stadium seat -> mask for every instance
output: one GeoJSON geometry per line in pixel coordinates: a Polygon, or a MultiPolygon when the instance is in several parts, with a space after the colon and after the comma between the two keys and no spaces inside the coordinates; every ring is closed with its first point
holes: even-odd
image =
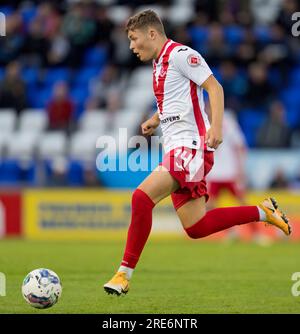
{"type": "Polygon", "coordinates": [[[299,89],[297,88],[287,88],[281,93],[281,97],[282,101],[285,106],[287,113],[287,119],[288,123],[292,128],[296,128],[300,123],[300,98],[299,89]]]}
{"type": "Polygon", "coordinates": [[[21,114],[19,122],[19,131],[22,132],[29,132],[40,133],[44,131],[47,128],[48,122],[47,114],[44,109],[25,109],[21,114]]]}
{"type": "Polygon", "coordinates": [[[34,155],[37,145],[39,138],[39,134],[36,132],[31,132],[27,131],[25,132],[18,132],[14,133],[10,140],[7,144],[7,153],[8,157],[23,160],[31,160],[34,155]]]}
{"type": "Polygon", "coordinates": [[[99,133],[97,134],[101,135],[105,134],[107,128],[108,118],[108,113],[105,109],[102,110],[98,109],[100,110],[89,111],[85,111],[82,115],[79,121],[79,128],[81,131],[88,132],[99,133]]]}
{"type": "Polygon", "coordinates": [[[152,84],[153,76],[153,71],[152,67],[148,66],[143,66],[136,69],[135,69],[130,78],[129,86],[132,87],[149,87],[149,89],[152,89],[153,82],[152,84]]]}
{"type": "Polygon", "coordinates": [[[13,159],[9,159],[2,161],[0,167],[0,183],[3,184],[16,184],[19,182],[20,176],[20,171],[19,166],[17,160],[13,159]]]}
{"type": "Polygon", "coordinates": [[[209,33],[209,31],[207,27],[200,27],[196,26],[188,29],[188,32],[193,44],[195,45],[200,44],[200,45],[206,43],[208,39],[209,33]]]}
{"type": "Polygon", "coordinates": [[[21,73],[21,78],[23,79],[26,84],[26,90],[29,90],[33,88],[36,88],[38,83],[39,77],[39,72],[37,68],[31,67],[26,67],[28,68],[24,68],[21,73]]]}
{"type": "Polygon", "coordinates": [[[298,68],[294,68],[291,72],[290,77],[290,84],[296,87],[296,86],[299,87],[300,83],[300,67],[296,67],[298,68]]]}
{"type": "Polygon", "coordinates": [[[61,67],[59,68],[48,68],[43,81],[44,85],[50,88],[57,82],[62,81],[69,82],[70,78],[70,70],[69,68],[61,67]]]}
{"type": "Polygon", "coordinates": [[[192,20],[194,13],[192,6],[188,6],[184,3],[183,2],[171,6],[168,11],[167,14],[167,18],[172,25],[176,26],[185,24],[192,20]]]}
{"type": "Polygon", "coordinates": [[[5,73],[5,68],[4,67],[0,67],[0,79],[1,81],[4,77],[5,73]]]}
{"type": "Polygon", "coordinates": [[[224,30],[225,40],[232,46],[238,45],[239,44],[243,41],[244,37],[244,30],[240,27],[232,25],[232,26],[225,27],[224,30]]]}
{"type": "Polygon", "coordinates": [[[102,68],[106,62],[107,54],[106,48],[97,46],[96,47],[92,47],[86,50],[84,56],[84,65],[87,66],[91,66],[95,67],[102,68]]]}
{"type": "Polygon", "coordinates": [[[259,128],[263,123],[266,118],[266,114],[262,110],[250,109],[244,109],[239,112],[238,119],[242,129],[245,135],[249,147],[254,147],[256,143],[256,138],[257,132],[259,128]]]}
{"type": "MultiPolygon", "coordinates": [[[[121,5],[123,6],[114,5],[106,7],[108,8],[108,9],[107,13],[109,18],[114,22],[114,24],[118,25],[122,24],[127,20],[131,13],[131,9],[127,6],[121,5]]],[[[112,0],[99,0],[106,3],[104,4],[107,5],[106,1],[107,2],[109,2],[113,3],[116,1],[112,0]]]]}
{"type": "Polygon", "coordinates": [[[24,6],[20,11],[23,21],[24,24],[26,28],[27,31],[30,24],[34,19],[37,13],[37,8],[34,6],[24,6]]]}
{"type": "Polygon", "coordinates": [[[96,143],[98,136],[99,138],[99,133],[96,133],[84,131],[78,131],[71,136],[70,141],[69,156],[74,160],[91,161],[95,161],[96,155],[96,143]]]}
{"type": "Polygon", "coordinates": [[[7,108],[3,109],[5,108],[1,109],[0,110],[0,133],[10,133],[14,131],[16,124],[17,119],[16,112],[14,109],[7,108]]]}
{"type": "Polygon", "coordinates": [[[38,146],[38,151],[40,158],[45,159],[52,159],[58,157],[65,156],[65,155],[67,151],[67,140],[66,133],[62,131],[56,131],[52,132],[48,132],[43,134],[39,141],[38,146]]]}
{"type": "Polygon", "coordinates": [[[123,139],[119,139],[119,129],[124,128],[126,129],[127,137],[127,141],[133,136],[138,135],[139,128],[143,118],[143,114],[142,112],[138,112],[130,109],[123,109],[118,112],[115,116],[113,123],[113,137],[122,142],[123,142],[123,139]]]}
{"type": "Polygon", "coordinates": [[[36,165],[33,160],[24,161],[20,161],[17,159],[5,159],[0,166],[0,184],[8,186],[11,185],[16,185],[20,184],[25,185],[30,185],[32,186],[36,184],[36,165]]]}
{"type": "Polygon", "coordinates": [[[291,107],[286,110],[286,119],[288,124],[290,128],[295,129],[295,128],[299,128],[300,124],[300,105],[296,106],[298,107],[291,107]]]}
{"type": "Polygon", "coordinates": [[[74,103],[75,107],[75,109],[73,117],[77,120],[82,114],[84,110],[84,105],[89,95],[88,86],[83,84],[82,84],[71,89],[70,94],[71,99],[74,103]]]}
{"type": "Polygon", "coordinates": [[[124,100],[124,108],[133,110],[138,111],[142,113],[151,106],[154,99],[153,91],[143,87],[138,89],[136,88],[132,88],[128,89],[125,95],[124,100]]]}
{"type": "Polygon", "coordinates": [[[83,164],[81,161],[75,160],[71,160],[69,164],[69,167],[67,177],[67,182],[69,186],[83,186],[84,184],[84,169],[83,164]]]}
{"type": "Polygon", "coordinates": [[[29,97],[32,108],[41,109],[42,109],[46,108],[52,96],[52,90],[49,88],[44,88],[40,89],[34,88],[27,91],[28,93],[28,97],[29,97]]]}
{"type": "Polygon", "coordinates": [[[84,85],[88,86],[90,80],[95,77],[99,76],[101,74],[102,68],[99,69],[99,67],[93,67],[87,66],[89,67],[84,67],[78,70],[76,77],[74,79],[73,86],[77,86],[84,85]]]}
{"type": "Polygon", "coordinates": [[[271,42],[272,38],[270,29],[266,26],[255,26],[253,30],[255,36],[258,41],[264,43],[262,44],[267,44],[271,42]]]}
{"type": "Polygon", "coordinates": [[[8,16],[14,13],[14,9],[13,6],[7,5],[3,5],[5,6],[0,6],[0,12],[4,14],[6,16],[8,16]]]}

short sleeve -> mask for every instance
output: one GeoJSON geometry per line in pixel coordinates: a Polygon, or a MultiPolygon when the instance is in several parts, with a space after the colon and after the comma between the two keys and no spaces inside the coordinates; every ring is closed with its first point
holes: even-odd
{"type": "Polygon", "coordinates": [[[205,82],[212,73],[211,69],[209,67],[203,57],[196,51],[186,46],[179,46],[174,49],[172,53],[172,59],[174,66],[182,75],[191,80],[195,83],[200,86],[205,82]]]}

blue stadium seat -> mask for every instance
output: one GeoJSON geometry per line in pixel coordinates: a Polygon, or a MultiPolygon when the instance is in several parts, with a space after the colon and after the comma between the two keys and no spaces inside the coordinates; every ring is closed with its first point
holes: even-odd
{"type": "Polygon", "coordinates": [[[265,44],[270,43],[272,39],[271,32],[269,28],[265,26],[255,26],[253,32],[254,30],[254,34],[258,41],[265,44]]]}
{"type": "Polygon", "coordinates": [[[79,161],[75,160],[71,160],[69,166],[68,174],[67,177],[68,181],[68,185],[73,186],[83,186],[84,184],[84,170],[83,163],[79,161]]]}
{"type": "Polygon", "coordinates": [[[286,112],[286,119],[289,126],[290,127],[292,128],[296,128],[300,126],[300,105],[297,107],[288,108],[286,112]]]}
{"type": "Polygon", "coordinates": [[[27,91],[31,105],[34,108],[46,108],[46,107],[48,103],[51,98],[52,94],[52,90],[49,88],[35,89],[33,88],[27,91]]]}
{"type": "Polygon", "coordinates": [[[48,68],[48,69],[45,76],[43,81],[45,86],[52,87],[56,82],[60,81],[64,81],[69,82],[70,78],[70,70],[69,68],[61,67],[59,68],[48,68]]]}
{"type": "Polygon", "coordinates": [[[25,88],[29,89],[36,86],[38,84],[38,80],[39,72],[37,68],[33,67],[27,67],[29,68],[24,68],[21,73],[21,76],[22,78],[25,82],[27,87],[25,88]]]}
{"type": "Polygon", "coordinates": [[[17,184],[20,180],[20,172],[19,165],[17,161],[18,160],[11,159],[7,159],[3,161],[2,162],[0,166],[0,183],[3,184],[10,184],[12,185],[17,184]]]}
{"type": "Polygon", "coordinates": [[[30,24],[33,20],[37,13],[37,8],[35,7],[29,7],[27,6],[21,9],[21,15],[26,29],[27,31],[30,24]]]}
{"type": "Polygon", "coordinates": [[[86,50],[84,56],[84,62],[83,62],[85,66],[92,66],[100,68],[103,67],[107,60],[107,52],[106,48],[97,46],[96,47],[92,47],[86,50]]]}
{"type": "Polygon", "coordinates": [[[239,112],[238,119],[241,127],[244,133],[249,147],[255,147],[256,141],[257,132],[260,127],[263,123],[266,118],[266,114],[264,110],[252,109],[244,109],[239,112]]]}
{"type": "Polygon", "coordinates": [[[288,88],[281,92],[281,98],[283,102],[287,109],[297,109],[299,110],[300,103],[300,99],[299,88],[288,87],[288,88]]]}
{"type": "Polygon", "coordinates": [[[188,29],[188,33],[191,39],[193,44],[197,44],[206,43],[207,39],[208,39],[209,33],[208,28],[204,27],[192,27],[188,29]]]}
{"type": "Polygon", "coordinates": [[[298,67],[294,68],[291,72],[290,77],[290,83],[291,85],[297,87],[295,86],[299,87],[300,85],[300,67],[298,67]]]}
{"type": "Polygon", "coordinates": [[[244,38],[244,34],[245,34],[243,29],[237,26],[229,26],[225,28],[224,29],[225,40],[233,46],[234,45],[240,44],[243,40],[244,38]]]}
{"type": "Polygon", "coordinates": [[[95,77],[101,74],[101,72],[102,68],[96,67],[83,67],[78,71],[76,76],[74,80],[74,85],[76,85],[76,86],[81,84],[84,85],[88,85],[89,82],[91,78],[95,77]]]}
{"type": "Polygon", "coordinates": [[[5,68],[4,67],[0,67],[0,79],[1,81],[4,77],[5,73],[5,68]]]}
{"type": "Polygon", "coordinates": [[[281,85],[282,87],[282,82],[281,75],[278,69],[276,68],[272,68],[274,69],[269,69],[268,74],[268,80],[273,87],[277,89],[280,89],[281,85]]]}
{"type": "Polygon", "coordinates": [[[71,97],[75,104],[75,116],[74,114],[75,119],[78,119],[81,115],[84,109],[84,106],[87,99],[89,95],[88,86],[86,85],[79,85],[71,89],[70,94],[71,97]]]}
{"type": "Polygon", "coordinates": [[[28,161],[30,162],[26,162],[26,164],[19,162],[19,174],[20,182],[30,186],[35,186],[36,184],[36,165],[35,161],[28,161]]]}

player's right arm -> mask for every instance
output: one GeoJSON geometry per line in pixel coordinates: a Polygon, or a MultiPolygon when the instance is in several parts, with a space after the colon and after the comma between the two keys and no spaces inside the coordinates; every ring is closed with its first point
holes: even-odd
{"type": "Polygon", "coordinates": [[[222,141],[222,122],[224,106],[224,96],[222,87],[213,75],[211,70],[202,56],[197,51],[185,46],[180,46],[173,50],[172,59],[177,70],[184,76],[208,92],[212,116],[212,121],[210,129],[207,131],[205,140],[208,147],[216,149],[222,141]]]}
{"type": "Polygon", "coordinates": [[[160,122],[159,116],[157,111],[152,117],[143,123],[142,123],[141,127],[142,129],[142,133],[145,135],[152,135],[157,127],[159,126],[160,122]]]}

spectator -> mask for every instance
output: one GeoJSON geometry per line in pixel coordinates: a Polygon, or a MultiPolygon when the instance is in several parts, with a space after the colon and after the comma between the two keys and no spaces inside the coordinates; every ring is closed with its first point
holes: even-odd
{"type": "Polygon", "coordinates": [[[96,10],[96,27],[97,31],[96,36],[96,42],[101,44],[108,45],[111,43],[112,35],[112,33],[115,27],[114,23],[111,21],[107,14],[107,9],[103,6],[99,6],[96,10]]]}
{"type": "Polygon", "coordinates": [[[28,33],[26,35],[23,51],[23,55],[25,55],[23,58],[25,63],[30,66],[40,66],[42,67],[46,65],[46,54],[45,52],[48,48],[48,40],[45,38],[44,34],[41,20],[33,19],[29,25],[28,33]]]}
{"type": "Polygon", "coordinates": [[[270,102],[273,96],[273,91],[272,87],[268,81],[267,72],[267,67],[263,64],[258,62],[254,62],[249,66],[248,71],[249,78],[245,96],[245,102],[248,107],[257,109],[266,108],[270,102]]]}
{"type": "Polygon", "coordinates": [[[258,43],[253,31],[253,29],[248,27],[244,31],[244,38],[242,42],[238,45],[234,53],[234,56],[236,60],[236,64],[241,67],[245,69],[247,69],[250,64],[254,62],[255,62],[258,48],[258,43]]]}
{"type": "Polygon", "coordinates": [[[53,91],[53,96],[49,103],[47,107],[48,116],[49,120],[49,130],[66,130],[68,133],[72,128],[72,119],[74,111],[74,103],[70,98],[68,94],[68,85],[64,82],[59,82],[55,84],[53,91]]]}
{"type": "Polygon", "coordinates": [[[73,3],[70,10],[64,18],[62,29],[65,36],[69,39],[71,48],[70,52],[69,61],[69,65],[73,67],[80,67],[84,53],[85,48],[92,45],[95,39],[96,31],[97,28],[95,20],[89,16],[90,12],[87,10],[89,5],[78,2],[79,3],[73,3]]]}
{"type": "Polygon", "coordinates": [[[28,106],[26,96],[26,87],[24,82],[21,78],[20,69],[20,65],[18,61],[13,61],[7,65],[6,69],[6,73],[4,78],[0,84],[0,108],[12,108],[16,110],[18,114],[24,109],[28,106]]]}
{"type": "Polygon", "coordinates": [[[276,101],[271,104],[269,115],[267,119],[258,132],[257,143],[258,147],[275,148],[281,148],[290,146],[290,135],[291,131],[286,123],[285,116],[285,110],[283,105],[280,101],[276,101]]]}
{"type": "Polygon", "coordinates": [[[6,18],[6,37],[0,37],[0,66],[7,65],[10,61],[15,60],[20,56],[24,43],[24,36],[21,30],[22,25],[22,21],[21,17],[18,13],[14,13],[6,18]]]}
{"type": "Polygon", "coordinates": [[[244,95],[246,91],[246,81],[244,77],[238,73],[237,68],[231,60],[226,60],[221,63],[220,67],[221,81],[224,90],[225,104],[230,108],[236,110],[240,109],[241,104],[241,100],[244,95]]]}
{"type": "Polygon", "coordinates": [[[213,66],[218,66],[223,59],[230,57],[232,52],[230,47],[229,45],[225,43],[224,34],[224,32],[222,26],[218,23],[214,23],[210,25],[209,29],[209,33],[208,42],[206,43],[205,50],[205,54],[207,62],[213,66]]]}
{"type": "Polygon", "coordinates": [[[57,33],[60,28],[62,19],[60,15],[56,9],[51,2],[44,2],[40,4],[39,5],[37,9],[37,14],[35,18],[35,20],[39,21],[41,25],[43,32],[43,36],[48,39],[48,38],[52,38],[53,36],[57,34],[57,33]]]}
{"type": "Polygon", "coordinates": [[[98,105],[96,109],[99,108],[108,108],[108,99],[110,95],[110,91],[114,92],[118,91],[119,94],[115,94],[116,99],[120,100],[121,92],[121,88],[122,84],[120,80],[120,74],[117,67],[115,65],[109,64],[104,68],[103,72],[101,72],[99,76],[94,78],[90,81],[90,88],[89,86],[90,94],[89,103],[92,103],[93,106],[95,106],[95,102],[96,100],[98,105]]]}
{"type": "Polygon", "coordinates": [[[52,36],[49,40],[49,47],[47,55],[47,61],[50,67],[51,66],[62,66],[67,64],[68,57],[70,50],[70,46],[69,42],[62,33],[58,32],[57,34],[52,36]]]}

